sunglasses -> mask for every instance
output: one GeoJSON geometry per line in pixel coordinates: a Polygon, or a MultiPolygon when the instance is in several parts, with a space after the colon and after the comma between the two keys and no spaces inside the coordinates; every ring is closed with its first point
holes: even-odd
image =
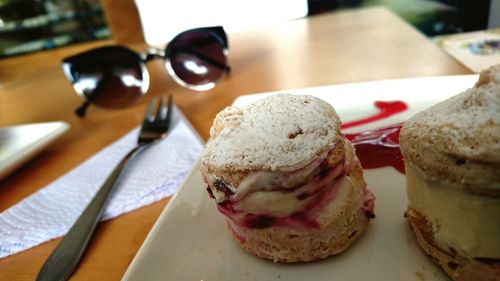
{"type": "Polygon", "coordinates": [[[212,27],[198,28],[185,31],[174,37],[168,44],[164,50],[151,49],[142,55],[128,48],[121,46],[107,46],[94,49],[63,59],[62,67],[65,74],[77,93],[85,98],[84,104],[76,109],[76,114],[81,117],[85,116],[86,111],[90,104],[105,108],[123,108],[131,105],[138,101],[147,91],[149,87],[149,76],[145,63],[158,58],[163,59],[166,69],[175,82],[189,89],[200,91],[212,89],[225,73],[230,73],[230,68],[227,64],[228,41],[224,29],[220,26],[212,27]]]}

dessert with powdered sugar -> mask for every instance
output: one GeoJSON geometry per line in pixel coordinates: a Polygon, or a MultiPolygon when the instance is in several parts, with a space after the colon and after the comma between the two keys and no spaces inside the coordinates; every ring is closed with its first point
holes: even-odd
{"type": "Polygon", "coordinates": [[[415,115],[406,122],[401,131],[400,138],[401,151],[404,156],[407,181],[408,208],[406,215],[422,249],[433,258],[454,281],[481,281],[500,280],[500,64],[481,73],[479,80],[474,87],[460,94],[415,115]]]}
{"type": "Polygon", "coordinates": [[[354,242],[364,231],[370,219],[374,217],[373,210],[374,198],[363,179],[362,170],[352,145],[340,133],[340,120],[332,106],[316,97],[279,94],[262,99],[243,108],[229,107],[220,112],[215,119],[210,132],[210,138],[202,155],[201,166],[202,174],[209,193],[215,200],[219,211],[226,216],[228,228],[234,239],[242,248],[255,255],[278,262],[293,262],[317,260],[341,252],[354,242]]]}

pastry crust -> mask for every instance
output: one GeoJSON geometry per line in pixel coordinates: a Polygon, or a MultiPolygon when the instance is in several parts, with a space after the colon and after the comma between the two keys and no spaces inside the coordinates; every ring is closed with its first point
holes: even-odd
{"type": "MultiPolygon", "coordinates": [[[[283,172],[292,171],[305,165],[326,151],[330,151],[333,145],[339,144],[340,134],[340,120],[333,107],[320,99],[312,96],[299,96],[284,94],[279,94],[262,99],[245,107],[228,107],[217,114],[210,132],[210,138],[202,155],[201,160],[208,173],[224,176],[228,184],[236,185],[252,171],[274,171],[283,172]]],[[[343,148],[341,144],[335,149],[334,162],[339,162],[343,156],[343,148]]]]}
{"type": "Polygon", "coordinates": [[[500,66],[496,66],[481,74],[480,78],[475,87],[423,111],[416,114],[405,123],[401,131],[400,138],[401,151],[405,159],[426,172],[429,177],[458,184],[470,192],[492,196],[500,197],[500,66]]]}
{"type": "Polygon", "coordinates": [[[436,263],[455,281],[491,281],[500,280],[500,260],[490,261],[487,262],[472,260],[462,257],[456,253],[450,253],[443,250],[433,244],[433,238],[432,227],[424,216],[415,210],[410,209],[406,212],[406,216],[416,236],[417,243],[427,254],[431,256],[436,263]]]}

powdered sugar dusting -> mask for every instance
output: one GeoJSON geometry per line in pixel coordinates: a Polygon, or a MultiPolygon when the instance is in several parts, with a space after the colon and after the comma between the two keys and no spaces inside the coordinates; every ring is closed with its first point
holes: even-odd
{"type": "Polygon", "coordinates": [[[340,120],[332,106],[320,99],[312,96],[298,96],[286,94],[278,94],[263,99],[244,107],[229,107],[220,112],[216,117],[210,132],[210,138],[202,157],[203,162],[218,169],[258,170],[276,170],[295,166],[309,161],[333,144],[340,133],[340,120]]]}
{"type": "Polygon", "coordinates": [[[483,161],[494,162],[500,161],[500,72],[490,70],[484,73],[474,88],[469,89],[464,92],[415,115],[404,126],[408,128],[426,128],[418,131],[421,137],[430,141],[429,145],[440,146],[436,148],[445,153],[483,161]]]}

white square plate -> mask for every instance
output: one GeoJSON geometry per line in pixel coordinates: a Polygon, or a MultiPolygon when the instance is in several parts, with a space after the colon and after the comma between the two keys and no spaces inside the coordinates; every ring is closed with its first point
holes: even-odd
{"type": "MultiPolygon", "coordinates": [[[[377,281],[396,280],[417,281],[450,280],[420,249],[403,215],[406,207],[405,177],[390,167],[363,171],[366,181],[376,197],[375,210],[376,217],[361,238],[343,253],[318,262],[295,264],[276,264],[253,256],[240,249],[227,232],[223,216],[218,213],[214,201],[209,198],[199,172],[199,162],[193,168],[178,192],[162,213],[124,275],[123,280],[191,280],[195,281],[254,280],[268,281],[279,280],[364,280],[377,281]]],[[[375,128],[404,121],[413,114],[473,86],[478,75],[467,75],[394,80],[338,85],[282,91],[294,94],[307,94],[317,96],[332,104],[343,121],[362,118],[375,113],[374,101],[401,100],[408,104],[408,110],[379,121],[346,130],[350,132],[375,128]]],[[[244,105],[273,92],[241,97],[235,101],[235,105],[244,105]]]]}
{"type": "Polygon", "coordinates": [[[20,125],[0,128],[0,180],[40,152],[52,142],[68,130],[69,124],[65,122],[48,122],[44,123],[37,123],[20,125]]]}

